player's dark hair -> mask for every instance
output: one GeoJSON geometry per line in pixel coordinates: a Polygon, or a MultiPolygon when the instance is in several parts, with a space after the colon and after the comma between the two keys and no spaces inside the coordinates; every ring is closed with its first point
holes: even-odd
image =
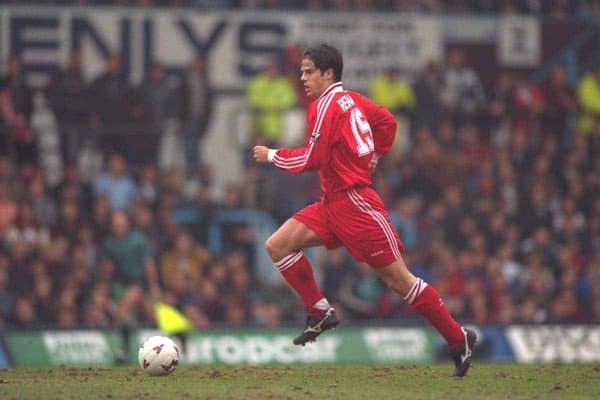
{"type": "Polygon", "coordinates": [[[310,59],[314,63],[316,68],[322,72],[326,72],[329,68],[333,69],[334,77],[334,82],[341,81],[343,69],[343,57],[338,49],[328,44],[322,44],[317,47],[311,47],[306,49],[303,53],[303,58],[310,59]]]}

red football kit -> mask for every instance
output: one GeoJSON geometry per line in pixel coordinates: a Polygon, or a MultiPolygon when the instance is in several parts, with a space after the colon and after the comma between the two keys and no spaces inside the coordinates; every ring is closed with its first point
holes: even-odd
{"type": "Polygon", "coordinates": [[[307,170],[318,170],[323,194],[321,200],[299,211],[293,217],[303,223],[320,236],[327,248],[331,249],[344,245],[355,258],[374,267],[382,267],[393,263],[403,253],[403,246],[391,224],[381,198],[371,187],[372,181],[369,165],[373,160],[388,152],[392,145],[396,131],[396,123],[392,113],[358,93],[344,90],[341,81],[333,84],[317,99],[311,103],[307,111],[307,135],[304,147],[295,149],[280,148],[269,158],[276,166],[291,173],[300,173],[307,170]]]}
{"type": "MultiPolygon", "coordinates": [[[[381,198],[371,187],[372,182],[369,166],[373,160],[389,151],[392,145],[396,130],[395,119],[391,113],[358,93],[344,90],[341,81],[333,84],[317,99],[311,103],[307,112],[307,124],[308,128],[305,146],[297,149],[280,149],[269,152],[268,159],[278,167],[292,173],[315,169],[319,171],[323,196],[321,200],[300,210],[293,217],[319,235],[325,245],[331,249],[344,245],[355,258],[376,268],[389,266],[402,256],[403,246],[389,219],[381,198]]],[[[451,346],[457,346],[466,340],[466,333],[448,312],[438,292],[421,278],[417,278],[410,290],[402,296],[414,310],[426,318],[444,337],[451,346]]],[[[310,264],[302,250],[298,249],[274,263],[285,279],[298,293],[312,318],[322,318],[331,307],[318,287],[310,264]]]]}

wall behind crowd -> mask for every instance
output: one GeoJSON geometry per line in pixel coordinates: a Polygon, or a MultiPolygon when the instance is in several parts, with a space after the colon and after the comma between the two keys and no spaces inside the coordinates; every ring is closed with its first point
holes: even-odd
{"type": "MultiPolygon", "coordinates": [[[[597,322],[600,318],[600,262],[599,145],[600,74],[590,45],[597,39],[591,26],[571,19],[550,20],[400,15],[271,13],[267,22],[260,13],[200,13],[136,10],[125,16],[112,7],[99,14],[87,8],[47,10],[42,14],[15,7],[0,10],[9,22],[8,46],[1,49],[6,64],[0,90],[2,129],[0,175],[0,324],[9,328],[155,326],[152,300],[160,299],[179,308],[199,329],[222,324],[230,326],[276,326],[305,317],[297,300],[282,284],[265,256],[262,243],[271,228],[319,196],[315,175],[293,176],[251,162],[249,149],[255,144],[288,145],[302,142],[305,99],[296,73],[303,46],[328,39],[345,51],[345,87],[359,89],[390,109],[400,123],[395,148],[381,162],[373,179],[407,248],[406,258],[414,271],[438,288],[451,311],[463,321],[480,324],[597,322]],[[52,60],[34,57],[44,51],[52,60]]],[[[366,266],[354,263],[343,250],[311,254],[326,294],[346,318],[414,319],[398,297],[381,285],[366,266]]]]}

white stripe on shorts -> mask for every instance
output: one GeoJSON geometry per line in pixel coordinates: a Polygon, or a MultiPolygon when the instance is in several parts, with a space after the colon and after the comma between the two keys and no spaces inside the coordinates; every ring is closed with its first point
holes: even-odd
{"type": "Polygon", "coordinates": [[[401,253],[394,235],[392,227],[381,213],[382,212],[377,211],[359,194],[354,190],[349,190],[348,194],[351,200],[359,209],[373,218],[382,229],[388,241],[393,255],[397,258],[401,258],[401,253]]]}

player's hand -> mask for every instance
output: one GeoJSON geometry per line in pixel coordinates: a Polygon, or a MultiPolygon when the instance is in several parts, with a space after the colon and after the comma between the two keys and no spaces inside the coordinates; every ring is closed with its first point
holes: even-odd
{"type": "Polygon", "coordinates": [[[253,151],[253,157],[256,162],[261,163],[267,163],[268,161],[268,154],[269,148],[265,146],[254,146],[253,151]]]}

